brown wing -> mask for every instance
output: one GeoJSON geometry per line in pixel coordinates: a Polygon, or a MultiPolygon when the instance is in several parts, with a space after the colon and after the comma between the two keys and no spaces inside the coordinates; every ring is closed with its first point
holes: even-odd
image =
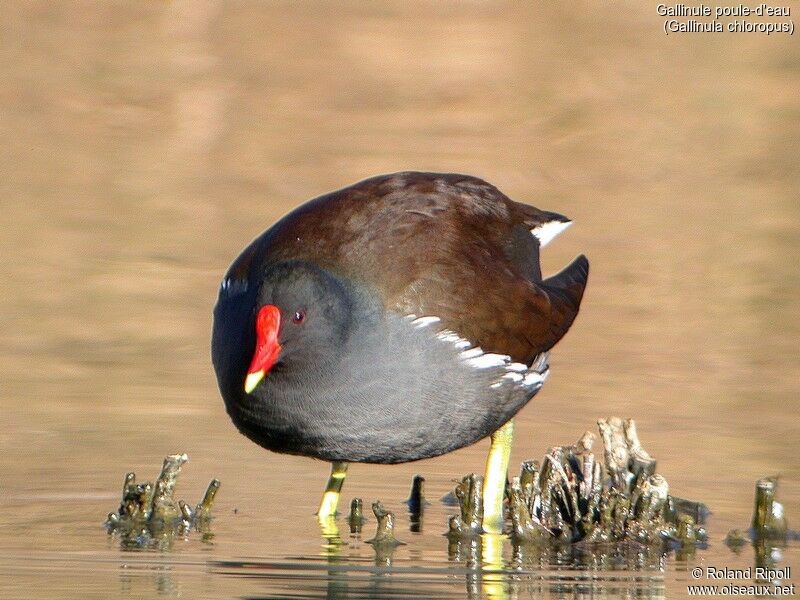
{"type": "Polygon", "coordinates": [[[538,264],[538,243],[527,231],[553,218],[553,214],[511,201],[492,185],[471,176],[446,174],[400,173],[371,179],[317,199],[297,209],[252,245],[260,248],[249,255],[268,251],[269,260],[308,259],[366,284],[380,294],[387,308],[408,314],[440,317],[444,326],[488,351],[510,355],[516,361],[530,362],[537,354],[552,347],[566,332],[577,313],[588,272],[588,262],[582,256],[560,274],[542,282],[538,264]]]}
{"type": "Polygon", "coordinates": [[[530,364],[538,354],[550,349],[564,336],[577,315],[588,275],[588,261],[582,255],[557,275],[538,283],[518,273],[497,247],[472,243],[464,248],[463,260],[449,263],[445,260],[429,265],[403,292],[391,300],[390,305],[397,310],[422,316],[429,315],[439,316],[445,326],[488,351],[507,354],[517,361],[530,364]]]}

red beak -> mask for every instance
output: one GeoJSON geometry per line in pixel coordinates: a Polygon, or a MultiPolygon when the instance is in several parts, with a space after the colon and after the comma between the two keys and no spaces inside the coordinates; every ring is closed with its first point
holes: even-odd
{"type": "Polygon", "coordinates": [[[273,305],[265,305],[259,311],[256,318],[256,331],[257,337],[255,350],[245,382],[244,388],[246,393],[251,393],[278,359],[281,349],[278,339],[278,334],[281,318],[279,309],[273,305]]]}

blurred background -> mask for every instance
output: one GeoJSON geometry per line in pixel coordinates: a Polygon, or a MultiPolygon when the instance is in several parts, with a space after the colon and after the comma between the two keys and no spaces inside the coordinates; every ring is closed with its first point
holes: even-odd
{"type": "MultiPolygon", "coordinates": [[[[0,16],[0,208],[0,268],[5,275],[0,304],[0,555],[16,591],[39,584],[69,596],[75,579],[43,575],[35,566],[64,552],[118,559],[98,524],[115,506],[123,474],[130,469],[154,478],[164,454],[183,450],[192,457],[181,482],[186,496],[197,497],[211,475],[221,479],[217,538],[211,547],[184,549],[205,556],[319,551],[311,515],[329,467],[321,462],[267,453],[239,435],[225,414],[208,356],[211,316],[221,275],[245,244],[292,208],[310,198],[373,175],[407,169],[461,172],[483,177],[514,199],[568,215],[576,224],[544,251],[544,270],[553,273],[579,253],[587,254],[593,267],[581,315],[552,355],[551,379],[519,417],[512,465],[574,440],[601,416],[635,417],[642,440],[677,495],[705,501],[714,513],[709,528],[722,566],[730,553],[719,543],[730,528],[748,526],[755,479],[781,473],[780,494],[792,524],[800,519],[798,400],[800,392],[800,235],[800,49],[794,36],[753,34],[664,34],[654,3],[381,2],[186,2],[7,3],[0,16]]],[[[437,459],[393,467],[353,466],[343,495],[382,499],[397,510],[414,473],[425,474],[433,500],[452,487],[452,478],[482,469],[488,442],[437,459]]],[[[444,516],[424,539],[402,551],[440,553],[444,516]]],[[[120,591],[113,570],[89,592],[120,591]]],[[[195,584],[179,579],[175,589],[191,590],[195,584]]]]}

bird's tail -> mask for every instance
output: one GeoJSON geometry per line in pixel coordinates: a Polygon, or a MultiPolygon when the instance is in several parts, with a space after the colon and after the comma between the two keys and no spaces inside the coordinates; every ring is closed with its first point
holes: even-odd
{"type": "Polygon", "coordinates": [[[580,255],[566,267],[558,273],[543,280],[540,286],[547,292],[551,305],[550,339],[553,340],[551,346],[558,342],[567,332],[577,316],[588,278],[589,270],[589,261],[584,255],[580,255]]]}

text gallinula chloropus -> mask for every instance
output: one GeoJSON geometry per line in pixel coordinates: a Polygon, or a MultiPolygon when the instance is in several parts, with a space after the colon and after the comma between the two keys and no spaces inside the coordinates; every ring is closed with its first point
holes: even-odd
{"type": "Polygon", "coordinates": [[[502,529],[502,501],[513,429],[512,417],[535,395],[548,375],[547,351],[563,337],[577,315],[588,276],[588,260],[581,255],[557,275],[542,280],[538,250],[571,223],[566,217],[514,202],[489,183],[466,175],[406,172],[372,178],[301,205],[253,241],[232,264],[224,278],[214,314],[212,356],[220,389],[231,419],[243,434],[266,449],[324,459],[334,464],[318,515],[324,517],[334,514],[348,462],[399,463],[441,455],[492,435],[484,492],[485,530],[502,529]]]}

